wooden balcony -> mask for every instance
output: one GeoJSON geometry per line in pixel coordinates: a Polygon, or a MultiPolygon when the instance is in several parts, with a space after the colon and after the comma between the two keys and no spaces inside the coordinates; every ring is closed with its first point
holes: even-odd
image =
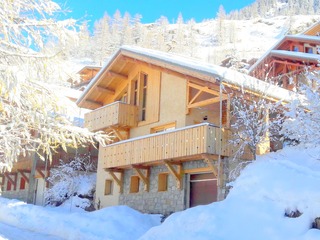
{"type": "Polygon", "coordinates": [[[203,154],[216,156],[220,154],[223,156],[231,156],[235,148],[231,144],[227,143],[231,136],[231,132],[228,130],[219,128],[209,124],[199,124],[167,132],[152,134],[143,137],[130,139],[106,146],[99,149],[99,161],[103,161],[103,168],[125,168],[135,164],[140,164],[149,165],[156,164],[164,160],[194,160],[201,159],[203,154]],[[221,135],[221,142],[219,139],[221,135]],[[220,148],[220,142],[222,147],[220,148]]]}
{"type": "Polygon", "coordinates": [[[88,128],[91,131],[97,131],[111,127],[115,127],[128,128],[133,127],[137,125],[137,107],[135,106],[120,102],[115,102],[104,106],[85,114],[84,121],[84,127],[88,128]]]}

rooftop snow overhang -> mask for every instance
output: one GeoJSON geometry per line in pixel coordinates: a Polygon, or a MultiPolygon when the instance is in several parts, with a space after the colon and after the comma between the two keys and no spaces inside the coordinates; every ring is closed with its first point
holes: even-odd
{"type": "Polygon", "coordinates": [[[276,50],[279,51],[285,51],[283,50],[278,50],[279,46],[281,46],[284,42],[289,41],[297,41],[306,43],[319,44],[320,46],[320,37],[318,36],[300,35],[287,35],[289,36],[285,36],[281,39],[273,46],[254,64],[249,68],[248,73],[249,74],[253,72],[256,68],[258,66],[263,62],[263,60],[270,56],[271,52],[276,50]]]}
{"type": "Polygon", "coordinates": [[[320,56],[319,54],[315,54],[298,52],[281,50],[273,50],[270,52],[270,56],[274,57],[283,58],[290,60],[296,61],[307,62],[313,62],[318,63],[320,60],[320,56]]]}
{"type": "Polygon", "coordinates": [[[200,62],[199,60],[175,55],[154,50],[128,46],[122,46],[98,73],[75,103],[81,107],[85,107],[85,103],[86,99],[90,99],[90,95],[94,94],[94,90],[104,76],[112,67],[117,62],[120,57],[127,57],[153,65],[157,66],[163,69],[177,72],[188,78],[188,76],[195,77],[205,82],[215,83],[219,84],[219,82],[229,87],[238,88],[236,89],[242,88],[254,93],[260,93],[262,92],[272,99],[280,100],[281,99],[287,102],[291,100],[292,96],[297,94],[290,91],[267,83],[245,74],[226,68],[206,63],[200,62]]]}

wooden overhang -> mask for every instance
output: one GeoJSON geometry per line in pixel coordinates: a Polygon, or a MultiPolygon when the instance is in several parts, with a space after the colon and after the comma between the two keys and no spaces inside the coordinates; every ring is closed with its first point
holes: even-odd
{"type": "MultiPolygon", "coordinates": [[[[128,76],[132,68],[138,64],[141,64],[160,71],[182,77],[192,83],[195,83],[206,88],[201,89],[202,93],[204,91],[214,93],[210,90],[218,90],[220,83],[230,88],[236,89],[243,88],[252,93],[261,93],[261,87],[257,88],[258,85],[267,88],[264,82],[242,73],[229,69],[206,63],[202,63],[198,60],[174,55],[157,51],[137,47],[123,46],[117,51],[109,61],[99,72],[91,82],[86,89],[78,99],[76,104],[80,107],[91,109],[95,109],[115,101],[121,95],[128,85],[128,76]]],[[[278,89],[271,89],[265,94],[272,99],[292,98],[289,92],[284,93],[279,87],[273,86],[278,89]]],[[[189,102],[189,107],[196,106],[189,102]]]]}
{"type": "Polygon", "coordinates": [[[305,35],[318,36],[320,36],[320,21],[319,21],[315,23],[307,29],[301,34],[305,35]]]}

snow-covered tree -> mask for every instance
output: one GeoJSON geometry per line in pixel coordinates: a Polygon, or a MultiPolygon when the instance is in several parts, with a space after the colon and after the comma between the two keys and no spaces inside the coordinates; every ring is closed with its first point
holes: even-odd
{"type": "Polygon", "coordinates": [[[231,110],[232,120],[231,129],[233,137],[230,142],[237,147],[237,151],[235,153],[235,159],[239,159],[248,149],[255,160],[259,144],[264,151],[269,150],[269,142],[273,135],[270,135],[270,132],[276,133],[280,130],[281,115],[278,111],[278,104],[272,102],[265,97],[265,91],[263,91],[258,95],[245,93],[244,91],[232,97],[231,104],[231,110]],[[272,121],[268,118],[271,114],[273,117],[272,121]]]}
{"type": "MultiPolygon", "coordinates": [[[[69,145],[77,146],[88,142],[94,142],[99,135],[95,135],[85,130],[73,126],[67,118],[68,111],[62,107],[60,102],[49,83],[59,83],[69,69],[65,69],[68,65],[63,58],[64,47],[72,40],[76,40],[74,26],[75,22],[71,19],[57,20],[57,16],[61,10],[58,4],[50,0],[1,0],[0,5],[0,114],[0,169],[10,168],[20,155],[25,155],[29,152],[37,152],[42,158],[46,156],[50,157],[55,149],[60,146],[64,149],[69,145]]],[[[99,139],[103,144],[103,137],[99,139]]]]}
{"type": "Polygon", "coordinates": [[[51,168],[51,176],[47,179],[51,186],[45,193],[45,200],[46,204],[57,206],[61,205],[67,200],[71,198],[79,198],[84,199],[80,202],[82,203],[80,207],[89,207],[92,203],[93,197],[95,190],[96,172],[96,163],[92,161],[90,155],[85,155],[83,156],[78,156],[71,160],[70,162],[60,161],[60,165],[55,168],[51,168]]]}
{"type": "Polygon", "coordinates": [[[320,143],[320,96],[319,92],[320,80],[320,75],[319,71],[310,71],[309,72],[307,68],[306,71],[299,75],[299,81],[300,85],[298,89],[299,93],[303,94],[304,98],[298,98],[286,105],[286,110],[285,115],[286,119],[283,124],[282,133],[286,139],[296,142],[302,142],[308,144],[316,144],[320,143]]]}

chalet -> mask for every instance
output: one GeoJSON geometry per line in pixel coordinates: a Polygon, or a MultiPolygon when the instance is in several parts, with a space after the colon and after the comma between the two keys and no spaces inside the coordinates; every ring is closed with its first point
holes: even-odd
{"type": "Polygon", "coordinates": [[[320,22],[317,22],[301,34],[285,36],[277,43],[253,65],[249,68],[249,75],[266,81],[270,81],[286,89],[294,90],[299,86],[299,82],[303,81],[303,77],[298,74],[302,72],[308,67],[308,71],[319,70],[320,50],[320,22]]]}
{"type": "MultiPolygon", "coordinates": [[[[220,200],[225,197],[228,162],[232,157],[236,147],[229,144],[230,134],[230,98],[240,87],[254,94],[264,89],[268,98],[289,100],[292,92],[238,72],[218,66],[202,63],[197,60],[137,47],[123,46],[113,56],[93,79],[77,101],[79,107],[92,109],[85,117],[85,126],[91,130],[113,132],[117,140],[113,143],[99,148],[96,194],[96,204],[101,207],[122,204],[127,205],[143,212],[166,214],[198,205],[220,200]]],[[[249,154],[244,154],[242,158],[250,158],[249,154]]]]}

